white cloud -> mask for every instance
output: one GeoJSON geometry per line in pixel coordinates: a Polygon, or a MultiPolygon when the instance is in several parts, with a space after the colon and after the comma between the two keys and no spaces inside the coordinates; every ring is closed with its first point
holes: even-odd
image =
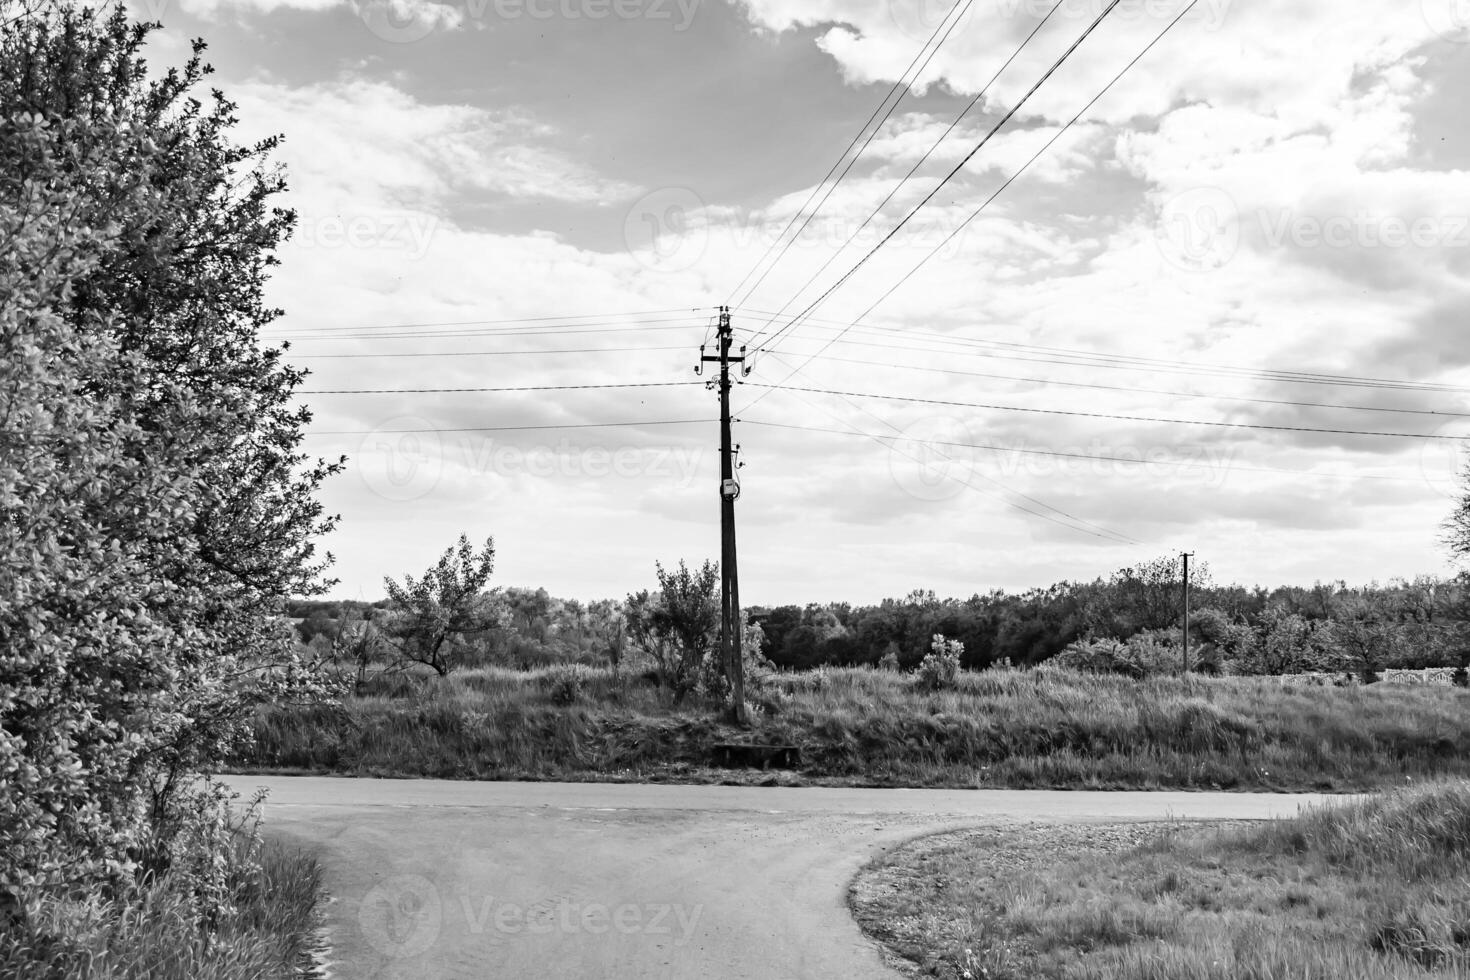
{"type": "Polygon", "coordinates": [[[512,112],[493,113],[468,105],[422,103],[385,81],[351,78],[336,82],[296,88],[260,81],[237,86],[232,92],[253,133],[286,132],[283,156],[298,180],[310,184],[316,193],[329,193],[343,201],[391,201],[401,205],[438,206],[457,196],[476,192],[579,203],[625,199],[637,193],[633,186],[603,178],[547,143],[556,135],[545,125],[512,112]]]}

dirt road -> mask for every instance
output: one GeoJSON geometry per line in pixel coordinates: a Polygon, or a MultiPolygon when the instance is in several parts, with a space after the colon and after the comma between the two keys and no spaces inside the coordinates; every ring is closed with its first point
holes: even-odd
{"type": "Polygon", "coordinates": [[[922,833],[989,822],[1263,818],[1294,814],[1311,796],[1199,793],[889,790],[601,784],[509,783],[234,776],[228,782],[246,795],[260,784],[271,788],[265,814],[270,831],[319,847],[334,900],[328,910],[332,976],[341,980],[459,980],[463,978],[761,978],[761,979],[893,977],[847,914],[843,892],[853,873],[877,851],[922,833]]]}

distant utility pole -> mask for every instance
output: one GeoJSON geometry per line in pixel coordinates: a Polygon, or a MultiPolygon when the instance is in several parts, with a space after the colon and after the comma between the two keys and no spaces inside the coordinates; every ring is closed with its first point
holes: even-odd
{"type": "Polygon", "coordinates": [[[1187,673],[1189,666],[1190,589],[1189,568],[1189,559],[1193,556],[1193,552],[1181,552],[1183,563],[1183,639],[1182,672],[1187,673]]]}
{"type": "Polygon", "coordinates": [[[739,357],[730,355],[733,338],[729,308],[723,305],[719,310],[717,338],[719,353],[715,356],[705,355],[702,345],[699,372],[707,361],[720,364],[719,378],[709,383],[718,387],[720,403],[721,465],[720,497],[721,501],[721,656],[731,687],[731,718],[738,724],[747,724],[738,584],[734,504],[741,488],[735,476],[737,446],[732,448],[730,409],[731,363],[741,365],[741,376],[749,373],[743,346],[739,357]]]}

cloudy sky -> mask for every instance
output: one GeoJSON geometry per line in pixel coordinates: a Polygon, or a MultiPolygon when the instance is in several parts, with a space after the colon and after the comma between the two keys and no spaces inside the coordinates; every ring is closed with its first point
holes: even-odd
{"type": "Polygon", "coordinates": [[[300,226],[271,288],[286,315],[272,330],[311,371],[312,452],[352,457],[324,498],[343,523],[330,540],[342,597],[379,598],[383,575],[422,571],[461,531],[497,542],[499,581],[588,599],[651,585],[654,563],[719,555],[717,399],[692,372],[717,304],[731,304],[738,341],[762,350],[734,399],[743,470],[738,514],[743,598],[750,603],[873,600],[923,587],[954,596],[1094,577],[1131,562],[1186,548],[1210,563],[1217,580],[1263,583],[1365,580],[1448,570],[1436,529],[1453,502],[1459,435],[1470,435],[1470,347],[1459,341],[1470,306],[1470,137],[1457,96],[1470,86],[1470,8],[1453,0],[1199,0],[1114,86],[1103,88],[1166,29],[1189,0],[1121,0],[1029,98],[1028,92],[1107,7],[1107,0],[842,0],[139,0],[135,9],[166,24],[154,58],[174,60],[200,35],[247,136],[281,132],[300,226]],[[903,96],[835,188],[823,179],[890,93],[903,96]],[[411,391],[449,388],[541,388],[535,391],[411,391]]]}

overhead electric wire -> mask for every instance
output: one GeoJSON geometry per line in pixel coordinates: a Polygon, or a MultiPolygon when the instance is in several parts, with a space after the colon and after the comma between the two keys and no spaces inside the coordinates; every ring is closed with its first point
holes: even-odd
{"type": "Polygon", "coordinates": [[[687,345],[662,345],[656,346],[606,347],[582,348],[549,348],[477,351],[390,352],[386,351],[363,353],[315,354],[297,354],[293,351],[289,356],[289,360],[351,359],[391,357],[395,359],[402,358],[491,356],[575,354],[598,353],[654,352],[688,350],[687,345]]]}
{"type": "Polygon", "coordinates": [[[911,88],[972,6],[975,0],[957,0],[925,46],[926,50],[937,36],[937,41],[916,70],[911,62],[912,77],[905,81],[908,71],[895,84],[895,89],[901,88],[898,97],[888,107],[837,177],[823,193],[821,198],[761,275],[740,298],[733,300],[735,304],[744,303],[754,291],[760,287],[770,273],[781,261],[845,178],[898,106],[909,93],[911,88]],[[949,24],[942,36],[938,36],[939,29],[949,24]]]}
{"type": "Polygon", "coordinates": [[[309,430],[302,434],[307,437],[351,435],[433,434],[483,432],[528,431],[650,426],[665,425],[708,424],[709,418],[693,419],[666,419],[585,423],[558,423],[548,424],[459,427],[440,427],[396,429],[338,430],[309,430]]]}
{"type": "Polygon", "coordinates": [[[929,147],[903,178],[891,188],[886,196],[867,216],[862,223],[789,300],[776,312],[772,314],[756,336],[757,341],[768,325],[783,315],[788,307],[795,303],[808,285],[822,275],[830,266],[874,220],[957,127],[962,120],[981,100],[1002,74],[1049,21],[1066,0],[1056,0],[1045,15],[960,112],[956,115],[943,132],[929,147]]]}
{"type": "MultiPolygon", "coordinates": [[[[906,94],[909,84],[903,80],[908,76],[935,38],[939,36],[940,31],[949,20],[949,15],[958,8],[962,0],[955,0],[950,10],[942,21],[936,27],[934,32],[915,55],[908,66],[895,82],[879,104],[873,111],[856,134],[852,138],[839,156],[833,163],[822,179],[812,190],[799,210],[793,214],[777,239],[768,246],[756,263],[744,276],[731,293],[732,297],[740,292],[752,275],[763,265],[773,249],[783,240],[801,216],[811,204],[816,195],[833,175],[848,155],[871,126],[874,134],[878,130],[896,105],[902,98],[901,93],[884,115],[882,120],[875,126],[874,121],[888,104],[890,99],[894,99],[895,93],[899,93],[901,88],[906,94]]],[[[862,153],[860,148],[853,157],[853,161],[862,153]]],[[[755,287],[746,291],[746,298],[755,287]]],[[[968,10],[968,3],[973,0],[965,0],[968,10]]],[[[872,138],[871,133],[868,138],[869,143],[872,138]]],[[[868,145],[865,141],[863,149],[868,145]]],[[[946,31],[945,38],[949,35],[946,31]]],[[[934,49],[937,53],[938,46],[934,49]]],[[[958,23],[957,17],[954,23],[958,23]]],[[[795,235],[791,240],[795,241],[795,235]]],[[[737,305],[732,301],[731,305],[737,305]]],[[[927,59],[924,64],[927,65],[927,59]]],[[[917,72],[914,77],[917,78],[917,72]]]]}
{"type": "Polygon", "coordinates": [[[855,358],[835,357],[828,355],[826,361],[850,363],[969,377],[1026,382],[1085,389],[1169,395],[1179,397],[1337,410],[1419,415],[1452,418],[1470,418],[1470,413],[1438,410],[1330,403],[1295,400],[1276,399],[1152,388],[1129,385],[1110,385],[1036,377],[1029,377],[983,372],[855,358]]]}
{"type": "MultiPolygon", "coordinates": [[[[1105,94],[1135,65],[1165,36],[1175,27],[1190,10],[1197,4],[1198,0],[1191,0],[1159,33],[1146,44],[1144,48],[1104,85],[1102,89],[1088,101],[1089,102],[1065,124],[1042,148],[1032,155],[1024,165],[1014,173],[993,193],[981,204],[961,226],[962,227],[967,224],[972,220],[991,202],[1023,172],[1047,149],[1064,133],[1087,111],[1105,94]]],[[[820,296],[799,315],[790,322],[784,330],[789,328],[804,317],[809,316],[812,311],[819,304],[849,276],[887,240],[886,238],[879,242],[878,246],[866,256],[841,279],[820,296]]],[[[807,356],[805,360],[794,368],[781,382],[783,384],[800,371],[815,358],[819,356],[833,344],[842,338],[850,328],[845,328],[834,337],[830,339],[817,351],[807,356]]],[[[896,284],[886,292],[875,303],[871,304],[863,314],[856,318],[855,323],[860,323],[863,318],[868,315],[871,311],[897,288],[896,284]]],[[[1094,21],[1089,27],[1089,32],[1116,4],[1117,0],[1113,0],[1115,1],[1100,14],[1098,20],[1094,21]]],[[[932,251],[920,262],[920,266],[937,252],[937,249],[932,251]]],[[[764,393],[749,404],[754,404],[764,398],[767,395],[764,393]]],[[[957,228],[945,241],[948,242],[958,230],[957,228]]],[[[908,279],[906,275],[903,280],[900,280],[900,284],[908,279]]],[[[910,271],[909,276],[919,267],[916,265],[915,270],[910,271]]],[[[930,193],[937,193],[939,188],[937,186],[934,192],[930,193]]],[[[1081,44],[1081,39],[1078,40],[1077,44],[1081,44]]],[[[1031,91],[1035,92],[1035,86],[1031,91]]],[[[751,406],[747,405],[746,410],[751,406]]],[[[1085,39],[1086,34],[1082,35],[1085,39]]],[[[920,205],[922,208],[923,201],[920,205]]],[[[942,182],[939,186],[943,186],[942,182]]],[[[777,338],[773,337],[773,341],[777,338]]]]}
{"type": "Polygon", "coordinates": [[[1024,94],[992,127],[946,176],[903,218],[856,263],[791,321],[778,330],[762,348],[766,350],[784,334],[811,312],[864,265],[888,242],[966,166],[969,162],[1029,100],[1092,33],[1122,0],[1109,0],[1107,5],[1079,36],[1024,94]]]}
{"type": "Polygon", "coordinates": [[[671,387],[680,387],[705,384],[697,381],[649,382],[501,387],[415,388],[383,389],[310,389],[298,390],[295,394],[396,394],[419,393],[501,393],[522,392],[671,387]]]}
{"type": "MultiPolygon", "coordinates": [[[[1274,467],[1239,465],[1232,461],[1223,464],[1195,461],[1179,458],[1161,459],[1082,453],[1014,446],[932,439],[923,441],[930,445],[981,450],[1000,453],[1011,453],[1138,465],[1217,469],[1223,466],[1233,472],[1257,472],[1304,477],[1410,483],[1423,483],[1423,477],[1399,477],[1379,474],[1335,473],[1274,467]]],[[[856,436],[873,439],[894,440],[913,440],[905,435],[874,435],[854,429],[841,429],[750,419],[740,419],[743,424],[765,427],[856,436]]]]}
{"type": "Polygon", "coordinates": [[[355,340],[414,340],[465,337],[556,336],[590,334],[643,332],[698,329],[697,325],[681,320],[655,320],[626,324],[593,326],[569,324],[554,328],[475,330],[441,330],[367,334],[337,334],[314,336],[281,336],[265,339],[300,342],[355,340]]]}
{"type": "Polygon", "coordinates": [[[1378,389],[1457,394],[1470,394],[1470,388],[1445,384],[1316,372],[1301,372],[1227,365],[1212,365],[1131,355],[1122,355],[957,336],[904,328],[887,328],[851,322],[811,319],[806,325],[839,334],[808,358],[813,358],[838,341],[860,346],[917,353],[943,353],[1064,366],[1137,371],[1153,371],[1299,384],[1317,384],[1378,389]],[[850,332],[887,337],[917,338],[931,343],[970,348],[960,351],[918,346],[912,343],[893,345],[865,343],[845,337],[850,332]],[[1033,356],[995,353],[991,348],[1014,350],[1033,356]]]}
{"type": "Polygon", "coordinates": [[[511,324],[545,323],[551,321],[569,321],[598,319],[661,316],[702,312],[705,308],[674,308],[668,309],[637,311],[535,316],[531,317],[451,321],[436,321],[411,323],[320,327],[292,326],[284,324],[276,325],[288,331],[300,331],[333,332],[375,330],[401,330],[425,327],[467,326],[474,325],[491,326],[511,324]]]}
{"type": "Polygon", "coordinates": [[[1432,440],[1463,441],[1462,436],[1416,433],[1389,432],[1313,427],[1184,419],[1031,407],[985,403],[806,387],[794,387],[746,382],[754,386],[774,391],[779,390],[904,402],[909,403],[1040,414],[1160,423],[1246,429],[1432,440]]]}
{"type": "MultiPolygon", "coordinates": [[[[1139,544],[1136,540],[1105,527],[1087,521],[1052,505],[1006,486],[999,481],[981,474],[976,474],[984,481],[1000,488],[1004,493],[1013,495],[1044,509],[1039,511],[1018,503],[992,491],[976,486],[967,480],[958,481],[973,490],[999,500],[1009,507],[1078,532],[1118,543],[1139,544]]],[[[839,421],[843,421],[825,407],[804,398],[801,400],[839,421]]],[[[860,406],[852,406],[899,432],[892,423],[873,414],[860,406]]],[[[915,462],[924,462],[917,457],[899,450],[895,447],[885,447],[915,462]]],[[[901,439],[933,446],[932,442],[900,434],[901,439]]],[[[883,437],[861,431],[858,433],[882,444],[883,437]]],[[[782,389],[793,394],[800,389],[782,389]]],[[[953,462],[952,457],[945,457],[949,461],[953,462]]]]}

